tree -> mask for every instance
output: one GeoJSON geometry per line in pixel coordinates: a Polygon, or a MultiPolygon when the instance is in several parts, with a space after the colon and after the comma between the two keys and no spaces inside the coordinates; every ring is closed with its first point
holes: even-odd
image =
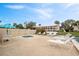
{"type": "Polygon", "coordinates": [[[76,21],[75,23],[79,30],[79,21],[76,21]]]}
{"type": "Polygon", "coordinates": [[[13,27],[14,26],[19,29],[24,29],[23,25],[21,24],[13,23],[13,27]]]}
{"type": "Polygon", "coordinates": [[[61,24],[64,29],[66,32],[73,31],[73,25],[71,25],[75,23],[75,20],[71,19],[68,19],[66,20],[61,24]]]}
{"type": "Polygon", "coordinates": [[[63,29],[67,32],[69,32],[69,25],[65,23],[61,23],[64,25],[62,25],[63,29]]]}
{"type": "Polygon", "coordinates": [[[79,25],[79,21],[77,21],[75,22],[78,27],[79,25]]]}
{"type": "Polygon", "coordinates": [[[16,28],[23,29],[24,29],[23,25],[22,24],[18,24],[16,27],[16,28]]]}
{"type": "Polygon", "coordinates": [[[60,22],[56,20],[54,23],[56,24],[60,24],[60,22]]]}
{"type": "Polygon", "coordinates": [[[16,28],[17,24],[18,23],[13,23],[13,27],[14,25],[16,28]]]}
{"type": "Polygon", "coordinates": [[[33,29],[33,26],[36,26],[36,23],[31,21],[32,22],[27,23],[26,26],[27,29],[33,29]]]}
{"type": "Polygon", "coordinates": [[[66,19],[68,20],[64,21],[64,23],[69,25],[70,27],[74,22],[75,24],[75,20],[71,19],[66,19]]]}
{"type": "Polygon", "coordinates": [[[69,30],[70,28],[70,30],[68,31],[73,32],[74,29],[73,26],[70,26],[69,30]]]}

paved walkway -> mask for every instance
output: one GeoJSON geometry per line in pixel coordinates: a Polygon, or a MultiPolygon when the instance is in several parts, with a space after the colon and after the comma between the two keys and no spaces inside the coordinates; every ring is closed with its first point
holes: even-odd
{"type": "Polygon", "coordinates": [[[50,37],[44,36],[38,35],[40,36],[36,35],[31,39],[27,39],[17,38],[13,40],[12,41],[7,43],[6,46],[4,43],[3,47],[0,47],[0,55],[5,56],[5,55],[8,56],[73,56],[77,55],[75,56],[79,55],[78,51],[73,47],[72,43],[71,42],[69,46],[63,46],[57,45],[53,43],[52,42],[52,46],[48,41],[48,39],[52,39],[50,37]]]}

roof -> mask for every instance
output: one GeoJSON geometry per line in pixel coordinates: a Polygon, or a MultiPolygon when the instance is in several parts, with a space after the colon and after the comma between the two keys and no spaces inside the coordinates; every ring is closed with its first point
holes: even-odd
{"type": "Polygon", "coordinates": [[[33,26],[36,27],[54,27],[59,25],[52,25],[50,26],[33,26]]]}

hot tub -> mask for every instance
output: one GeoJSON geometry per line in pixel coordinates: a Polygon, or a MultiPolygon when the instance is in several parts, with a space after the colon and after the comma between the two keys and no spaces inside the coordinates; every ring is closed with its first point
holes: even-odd
{"type": "Polygon", "coordinates": [[[31,35],[25,35],[21,37],[25,38],[30,38],[34,36],[31,35]]]}
{"type": "Polygon", "coordinates": [[[16,39],[21,39],[24,40],[22,39],[26,40],[31,39],[35,36],[31,35],[24,35],[20,36],[17,36],[16,39]]]}

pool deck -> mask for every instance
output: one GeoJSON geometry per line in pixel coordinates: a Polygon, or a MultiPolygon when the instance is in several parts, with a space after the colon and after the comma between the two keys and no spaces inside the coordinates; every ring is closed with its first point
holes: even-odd
{"type": "Polygon", "coordinates": [[[63,45],[58,45],[54,43],[52,43],[52,46],[48,41],[50,38],[51,40],[51,37],[39,35],[34,35],[34,37],[30,39],[24,39],[17,37],[19,38],[15,38],[9,42],[2,45],[2,48],[0,44],[0,55],[3,56],[78,56],[79,54],[79,53],[70,41],[67,46],[63,45]]]}

